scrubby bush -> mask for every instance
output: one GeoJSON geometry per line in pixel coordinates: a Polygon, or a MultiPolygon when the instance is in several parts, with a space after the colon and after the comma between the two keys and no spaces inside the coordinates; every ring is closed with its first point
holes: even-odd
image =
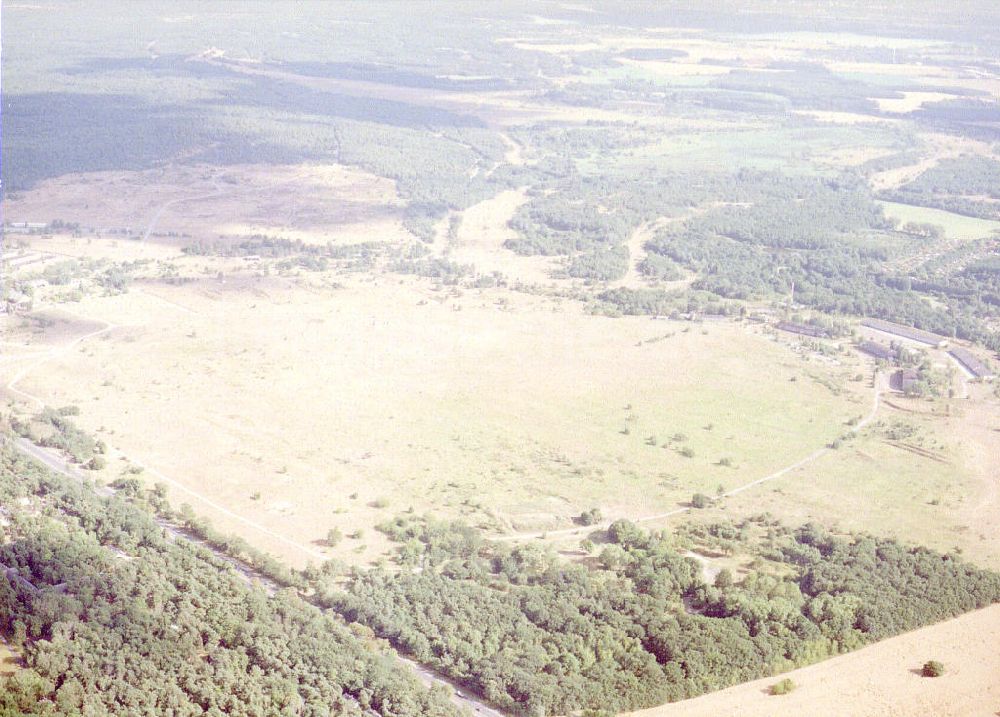
{"type": "Polygon", "coordinates": [[[792,692],[796,687],[795,683],[789,678],[785,678],[771,686],[770,691],[771,695],[783,695],[792,692]]]}
{"type": "Polygon", "coordinates": [[[945,669],[943,664],[939,661],[935,660],[930,660],[925,662],[920,673],[926,677],[938,677],[944,674],[945,669]]]}

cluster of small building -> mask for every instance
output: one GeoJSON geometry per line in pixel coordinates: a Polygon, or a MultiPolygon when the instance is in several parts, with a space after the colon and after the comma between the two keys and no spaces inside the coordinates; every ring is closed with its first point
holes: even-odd
{"type": "MultiPolygon", "coordinates": [[[[948,347],[949,339],[927,331],[879,319],[866,318],[861,321],[863,326],[940,349],[948,347]]],[[[997,376],[984,362],[967,349],[954,345],[948,352],[955,361],[975,379],[986,381],[992,380],[997,376]]],[[[899,349],[888,347],[873,341],[864,341],[858,346],[861,350],[878,359],[887,360],[896,360],[899,356],[899,349]]],[[[918,379],[917,372],[903,369],[897,376],[901,390],[913,385],[918,379]]]]}
{"type": "Polygon", "coordinates": [[[28,234],[45,232],[49,227],[48,223],[28,222],[10,222],[3,225],[4,232],[14,234],[28,234]]]}

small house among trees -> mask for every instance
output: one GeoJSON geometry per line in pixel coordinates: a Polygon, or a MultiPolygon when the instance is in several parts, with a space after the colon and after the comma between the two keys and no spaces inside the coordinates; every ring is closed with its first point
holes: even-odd
{"type": "Polygon", "coordinates": [[[894,374],[891,380],[891,387],[904,393],[908,393],[912,392],[920,381],[920,374],[916,369],[906,368],[898,371],[894,374]]]}

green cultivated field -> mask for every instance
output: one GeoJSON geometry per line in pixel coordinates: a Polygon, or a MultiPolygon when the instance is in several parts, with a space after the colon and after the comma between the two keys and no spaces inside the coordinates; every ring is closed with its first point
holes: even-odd
{"type": "Polygon", "coordinates": [[[1000,230],[1000,222],[966,216],[942,210],[894,202],[878,201],[884,208],[887,216],[902,224],[911,222],[916,223],[927,223],[941,226],[947,238],[958,240],[974,240],[988,237],[1000,230]]]}

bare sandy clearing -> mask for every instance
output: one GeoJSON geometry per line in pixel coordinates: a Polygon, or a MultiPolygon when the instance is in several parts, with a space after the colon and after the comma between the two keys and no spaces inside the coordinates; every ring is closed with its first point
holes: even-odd
{"type": "Polygon", "coordinates": [[[918,135],[924,144],[926,156],[913,164],[872,174],[869,178],[869,182],[876,191],[896,188],[911,181],[924,172],[937,164],[941,159],[958,156],[965,153],[987,156],[993,154],[990,144],[965,138],[933,133],[922,133],[918,135]]]}
{"type": "MultiPolygon", "coordinates": [[[[570,122],[601,121],[620,121],[623,114],[595,108],[566,106],[541,100],[534,91],[511,90],[468,92],[462,91],[437,91],[375,82],[303,75],[284,71],[273,66],[239,62],[224,62],[225,67],[245,74],[266,76],[319,90],[339,93],[355,97],[372,98],[406,103],[425,108],[450,111],[478,118],[488,125],[498,127],[529,123],[549,119],[563,119],[570,122]]],[[[215,60],[205,60],[216,65],[215,60]]]]}
{"type": "Polygon", "coordinates": [[[11,648],[6,638],[0,635],[0,677],[6,677],[14,674],[20,669],[21,659],[20,655],[11,648]]]}
{"type": "Polygon", "coordinates": [[[825,63],[829,70],[837,73],[854,74],[897,75],[907,77],[945,78],[954,77],[955,71],[950,68],[938,67],[933,65],[917,64],[891,63],[887,57],[887,62],[868,62],[834,61],[825,63]]]}
{"type": "MultiPolygon", "coordinates": [[[[360,236],[392,241],[408,236],[399,223],[401,206],[392,181],[342,165],[239,165],[226,167],[184,166],[138,172],[103,172],[67,175],[41,182],[38,186],[4,201],[4,213],[10,220],[47,221],[58,219],[77,222],[104,231],[124,228],[141,237],[152,223],[155,234],[189,235],[193,238],[216,239],[219,234],[271,234],[319,242],[356,240],[360,236]]],[[[180,243],[191,241],[178,236],[173,241],[180,243]]]]}
{"type": "Polygon", "coordinates": [[[658,230],[669,224],[684,221],[697,211],[686,215],[668,218],[664,217],[644,223],[632,231],[626,243],[629,256],[629,268],[624,278],[611,285],[617,287],[642,288],[649,283],[639,270],[639,267],[646,255],[645,244],[653,238],[658,230]]]}
{"type": "Polygon", "coordinates": [[[599,42],[563,43],[542,43],[525,41],[513,39],[507,40],[514,48],[523,50],[543,52],[555,54],[576,53],[600,50],[604,48],[604,44],[599,42]]]}
{"type": "Polygon", "coordinates": [[[850,715],[854,717],[914,717],[926,715],[965,717],[972,715],[995,715],[1000,705],[1000,652],[995,648],[1000,642],[1000,606],[997,605],[884,641],[855,652],[787,673],[797,686],[791,694],[771,697],[767,690],[781,678],[766,678],[686,701],[631,713],[631,717],[772,717],[776,715],[850,715]],[[928,659],[942,660],[946,668],[945,676],[933,679],[920,677],[919,668],[928,659]]]}
{"type": "Polygon", "coordinates": [[[826,153],[813,155],[815,160],[837,167],[860,165],[870,160],[894,154],[896,150],[890,148],[870,147],[848,147],[832,150],[826,153]]]}
{"type": "Polygon", "coordinates": [[[510,228],[508,224],[514,213],[528,198],[524,189],[504,191],[492,198],[471,206],[462,213],[462,221],[457,234],[457,241],[450,253],[452,259],[461,264],[473,264],[478,272],[485,274],[499,272],[512,280],[526,283],[545,284],[552,282],[551,273],[558,268],[557,260],[549,257],[522,257],[504,247],[505,240],[517,237],[517,232],[510,228]]]}
{"type": "Polygon", "coordinates": [[[699,76],[711,76],[728,74],[732,68],[724,65],[704,64],[693,62],[681,61],[637,60],[621,57],[615,60],[627,67],[635,67],[654,74],[670,77],[699,76]]]}
{"type": "Polygon", "coordinates": [[[903,98],[874,98],[881,110],[886,112],[901,113],[907,113],[919,108],[929,102],[935,102],[950,99],[956,97],[954,95],[937,92],[929,92],[903,91],[903,98]]]}
{"type": "Polygon", "coordinates": [[[795,110],[791,113],[799,115],[811,117],[819,121],[836,124],[893,123],[899,121],[894,119],[857,113],[831,111],[809,110],[795,110]]]}

